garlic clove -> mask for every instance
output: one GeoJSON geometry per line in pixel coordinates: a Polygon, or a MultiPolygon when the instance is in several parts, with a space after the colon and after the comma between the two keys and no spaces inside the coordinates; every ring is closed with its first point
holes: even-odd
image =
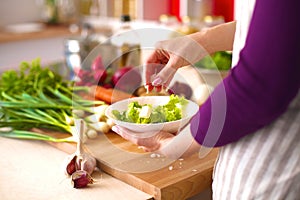
{"type": "Polygon", "coordinates": [[[72,183],[74,188],[83,188],[87,186],[89,184],[93,184],[94,182],[93,178],[90,175],[90,174],[83,170],[78,170],[76,171],[72,174],[71,179],[72,180],[71,183],[72,183]]]}
{"type": "Polygon", "coordinates": [[[92,174],[96,167],[96,159],[90,155],[86,153],[84,153],[80,155],[72,154],[72,155],[67,157],[66,165],[65,166],[65,174],[69,176],[71,176],[75,171],[80,170],[84,170],[88,172],[86,173],[92,174]]]}
{"type": "Polygon", "coordinates": [[[90,174],[92,174],[96,167],[96,159],[93,157],[87,154],[85,155],[89,158],[85,158],[81,167],[81,170],[85,170],[86,171],[90,174]]]}
{"type": "Polygon", "coordinates": [[[74,156],[73,157],[68,163],[66,167],[66,174],[68,175],[72,175],[76,170],[76,163],[75,165],[77,157],[76,155],[74,156]]]}

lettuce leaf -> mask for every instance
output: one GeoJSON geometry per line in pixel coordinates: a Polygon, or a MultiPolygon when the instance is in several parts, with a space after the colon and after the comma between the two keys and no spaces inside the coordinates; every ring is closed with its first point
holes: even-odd
{"type": "MultiPolygon", "coordinates": [[[[142,108],[143,105],[142,105],[135,101],[130,103],[129,102],[128,108],[126,111],[122,111],[114,110],[112,112],[116,119],[127,122],[142,124],[157,123],[169,122],[179,120],[182,118],[183,114],[183,110],[187,104],[189,102],[183,97],[182,97],[172,94],[170,97],[170,99],[167,104],[154,107],[149,117],[148,118],[144,118],[140,117],[140,112],[142,108]]],[[[150,106],[151,107],[153,106],[149,104],[145,104],[150,106]]]]}

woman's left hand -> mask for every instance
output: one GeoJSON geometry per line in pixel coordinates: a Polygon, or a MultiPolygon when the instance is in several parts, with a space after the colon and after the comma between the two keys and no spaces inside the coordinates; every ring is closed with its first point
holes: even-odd
{"type": "Polygon", "coordinates": [[[148,137],[138,137],[133,135],[135,134],[132,134],[132,131],[122,127],[116,125],[112,127],[112,130],[118,134],[125,139],[139,146],[145,150],[147,152],[154,152],[154,151],[158,152],[170,142],[175,135],[172,134],[168,132],[162,131],[150,133],[150,131],[148,135],[151,135],[148,137]]]}

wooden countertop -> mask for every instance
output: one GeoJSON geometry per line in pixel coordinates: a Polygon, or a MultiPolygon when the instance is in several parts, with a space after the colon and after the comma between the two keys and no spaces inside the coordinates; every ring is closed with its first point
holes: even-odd
{"type": "Polygon", "coordinates": [[[43,200],[64,199],[69,200],[84,199],[97,200],[95,199],[124,200],[142,200],[151,199],[152,196],[137,189],[101,171],[94,171],[93,176],[97,182],[89,187],[81,189],[74,189],[71,185],[69,179],[64,175],[62,165],[63,161],[68,154],[64,152],[54,148],[46,143],[41,141],[35,141],[11,139],[0,137],[0,147],[1,157],[0,161],[1,171],[1,176],[0,189],[1,199],[20,200],[28,199],[35,200],[45,199],[43,200]]]}
{"type": "Polygon", "coordinates": [[[18,32],[10,32],[5,30],[4,28],[0,29],[0,43],[14,42],[19,41],[29,40],[36,39],[42,39],[47,38],[64,36],[79,35],[79,31],[75,32],[71,32],[68,26],[62,25],[43,25],[43,29],[33,32],[24,32],[26,33],[18,32]]]}

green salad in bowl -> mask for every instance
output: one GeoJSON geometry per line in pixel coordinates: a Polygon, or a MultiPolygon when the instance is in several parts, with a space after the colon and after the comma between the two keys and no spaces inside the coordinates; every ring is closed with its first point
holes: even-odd
{"type": "Polygon", "coordinates": [[[188,101],[183,97],[172,95],[169,98],[169,100],[166,104],[154,106],[153,104],[149,103],[142,104],[137,101],[133,101],[128,104],[128,109],[121,112],[118,110],[112,110],[112,114],[116,117],[116,119],[127,122],[137,123],[139,124],[160,123],[173,121],[182,119],[182,113],[185,106],[187,105],[188,101]]]}
{"type": "Polygon", "coordinates": [[[120,101],[113,104],[109,106],[106,110],[106,114],[108,118],[112,119],[115,124],[119,125],[135,132],[146,132],[157,131],[162,130],[170,132],[177,132],[180,128],[184,127],[197,112],[199,107],[195,102],[191,101],[179,96],[175,95],[169,96],[150,96],[136,97],[120,101]]]}

